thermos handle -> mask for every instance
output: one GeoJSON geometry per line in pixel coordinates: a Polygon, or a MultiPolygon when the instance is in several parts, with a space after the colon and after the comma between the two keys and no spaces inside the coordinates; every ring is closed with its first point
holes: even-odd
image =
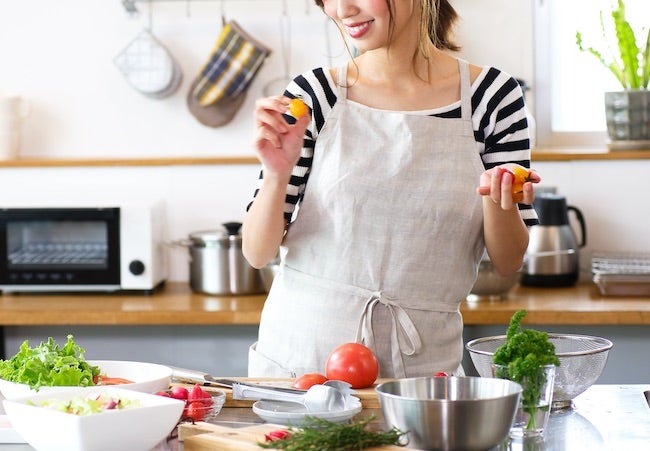
{"type": "Polygon", "coordinates": [[[581,248],[585,246],[587,238],[586,232],[586,228],[584,218],[582,212],[576,207],[572,206],[568,206],[567,209],[569,211],[573,211],[580,225],[581,233],[581,242],[579,245],[581,248]]]}

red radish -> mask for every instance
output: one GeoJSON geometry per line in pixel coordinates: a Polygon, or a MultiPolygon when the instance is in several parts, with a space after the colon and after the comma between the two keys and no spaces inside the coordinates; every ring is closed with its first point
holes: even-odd
{"type": "Polygon", "coordinates": [[[171,389],[171,397],[177,399],[184,400],[188,399],[188,394],[189,394],[188,390],[184,387],[180,386],[176,386],[171,389]]]}

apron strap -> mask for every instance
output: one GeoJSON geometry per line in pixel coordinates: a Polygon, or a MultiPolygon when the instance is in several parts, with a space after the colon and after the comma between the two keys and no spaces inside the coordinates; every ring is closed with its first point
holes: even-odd
{"type": "Polygon", "coordinates": [[[404,309],[398,304],[391,300],[380,292],[375,292],[367,300],[357,328],[356,341],[365,343],[369,348],[374,349],[375,345],[374,336],[372,328],[372,313],[377,303],[380,303],[388,308],[392,319],[391,332],[391,358],[395,377],[402,378],[406,377],[404,365],[401,354],[412,355],[419,353],[422,347],[421,339],[416,327],[404,309]]]}
{"type": "Polygon", "coordinates": [[[347,62],[346,64],[338,67],[337,72],[337,76],[338,94],[341,99],[347,99],[347,62]]]}
{"type": "Polygon", "coordinates": [[[459,58],[458,61],[459,67],[461,99],[461,118],[465,120],[471,120],[472,113],[471,104],[471,82],[468,62],[459,58]]]}

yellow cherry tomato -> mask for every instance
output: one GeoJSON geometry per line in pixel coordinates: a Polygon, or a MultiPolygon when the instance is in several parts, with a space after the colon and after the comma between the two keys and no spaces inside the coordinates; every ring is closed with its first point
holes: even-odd
{"type": "Polygon", "coordinates": [[[308,108],[304,102],[299,98],[291,99],[288,110],[291,115],[296,118],[300,118],[308,113],[308,108]]]}

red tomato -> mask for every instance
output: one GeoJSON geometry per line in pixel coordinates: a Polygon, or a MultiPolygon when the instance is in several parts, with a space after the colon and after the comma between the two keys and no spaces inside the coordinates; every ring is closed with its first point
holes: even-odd
{"type": "Polygon", "coordinates": [[[312,385],[322,384],[327,381],[327,377],[321,374],[317,373],[306,373],[296,379],[292,385],[293,388],[304,389],[309,389],[312,385]]]}
{"type": "Polygon", "coordinates": [[[326,363],[326,378],[332,380],[341,380],[350,383],[353,389],[370,387],[377,379],[379,372],[379,364],[373,352],[361,343],[346,343],[339,346],[332,351],[328,357],[326,363]]]}

